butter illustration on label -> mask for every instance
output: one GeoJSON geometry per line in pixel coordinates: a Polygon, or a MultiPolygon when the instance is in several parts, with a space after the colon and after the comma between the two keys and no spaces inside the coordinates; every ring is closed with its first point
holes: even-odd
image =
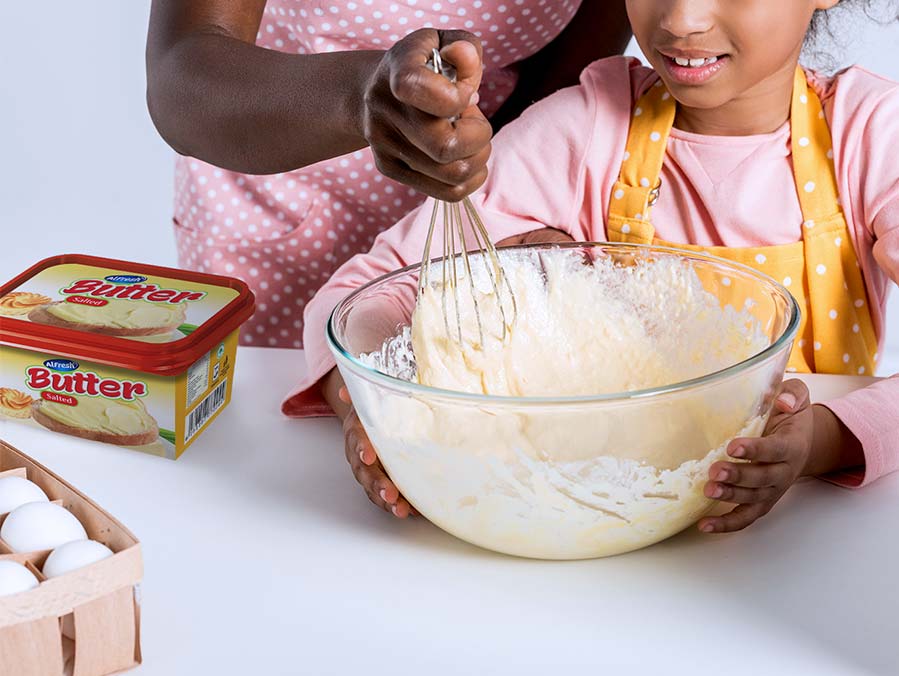
{"type": "Polygon", "coordinates": [[[58,302],[45,307],[45,312],[56,318],[69,323],[113,329],[126,329],[151,331],[162,334],[168,333],[185,321],[186,315],[186,303],[165,304],[136,303],[125,300],[109,300],[103,305],[98,307],[72,302],[58,302]]]}
{"type": "Polygon", "coordinates": [[[126,401],[101,398],[79,398],[76,405],[43,400],[39,404],[41,414],[59,423],[78,429],[120,436],[153,434],[153,441],[158,435],[158,427],[156,421],[148,412],[140,400],[126,401]]]}
{"type": "Polygon", "coordinates": [[[141,446],[158,441],[160,434],[158,423],[148,411],[140,399],[131,400],[111,399],[103,397],[75,397],[44,392],[41,400],[35,400],[32,406],[32,419],[49,430],[91,440],[126,446],[141,446]]]}
{"type": "Polygon", "coordinates": [[[0,303],[0,309],[6,307],[6,312],[27,315],[28,320],[36,323],[115,336],[128,337],[155,342],[167,342],[180,339],[172,333],[187,320],[188,302],[203,300],[208,294],[204,291],[164,288],[142,276],[130,275],[111,275],[103,279],[77,279],[58,291],[65,299],[56,302],[43,295],[27,292],[19,292],[16,298],[5,297],[5,303],[0,303]]]}
{"type": "Polygon", "coordinates": [[[141,445],[151,443],[159,437],[159,426],[140,398],[148,394],[146,383],[136,380],[127,380],[105,377],[89,370],[79,370],[79,364],[70,359],[49,360],[42,366],[31,366],[26,371],[26,386],[41,393],[41,400],[36,400],[31,406],[31,415],[36,422],[51,430],[85,438],[121,445],[141,445]]]}

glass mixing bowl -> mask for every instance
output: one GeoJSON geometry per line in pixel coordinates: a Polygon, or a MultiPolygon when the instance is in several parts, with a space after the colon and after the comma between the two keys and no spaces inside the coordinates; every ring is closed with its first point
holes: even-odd
{"type": "Polygon", "coordinates": [[[551,559],[593,558],[626,552],[658,542],[695,523],[714,504],[702,493],[710,464],[725,457],[725,446],[736,436],[758,436],[764,428],[798,328],[799,310],[793,297],[777,282],[747,267],[710,256],[661,247],[615,244],[575,244],[519,247],[500,250],[544,256],[582,254],[588,261],[608,257],[616,266],[653,265],[665,259],[692,268],[703,287],[725,306],[743,306],[756,319],[766,346],[752,356],[716,372],[662,387],[595,396],[505,397],[442,390],[407,381],[412,373],[408,343],[391,339],[411,323],[420,271],[417,265],[386,275],[360,288],[335,307],[328,326],[328,340],[359,417],[392,481],[421,514],[449,533],[481,547],[518,556],[551,559]],[[359,357],[377,351],[394,366],[384,374],[359,357]]]}

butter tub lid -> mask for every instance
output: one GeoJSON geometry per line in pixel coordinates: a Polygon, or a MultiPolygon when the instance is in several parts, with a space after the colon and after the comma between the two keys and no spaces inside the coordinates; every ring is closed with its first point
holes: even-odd
{"type": "Polygon", "coordinates": [[[183,371],[250,317],[255,307],[254,296],[245,283],[235,278],[78,254],[65,254],[44,259],[0,287],[0,345],[36,350],[154,374],[171,375],[183,371]]]}

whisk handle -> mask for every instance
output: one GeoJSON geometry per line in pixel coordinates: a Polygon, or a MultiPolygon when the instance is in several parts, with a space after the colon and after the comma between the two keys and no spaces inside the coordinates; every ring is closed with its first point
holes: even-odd
{"type": "Polygon", "coordinates": [[[431,55],[427,62],[427,67],[435,72],[443,75],[452,82],[455,83],[457,79],[457,72],[455,67],[451,64],[443,62],[442,58],[438,49],[433,47],[431,55]]]}
{"type": "MultiPolygon", "coordinates": [[[[427,62],[427,67],[437,73],[442,75],[454,83],[457,81],[457,72],[454,66],[443,61],[438,48],[433,48],[431,56],[427,62]]],[[[448,120],[452,122],[457,120],[459,116],[454,116],[448,120]]]]}

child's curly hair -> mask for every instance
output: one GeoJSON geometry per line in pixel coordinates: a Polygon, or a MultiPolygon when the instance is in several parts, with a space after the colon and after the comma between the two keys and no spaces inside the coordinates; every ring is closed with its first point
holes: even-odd
{"type": "Polygon", "coordinates": [[[822,70],[836,70],[839,66],[837,57],[834,52],[838,53],[846,48],[851,41],[859,34],[858,22],[861,17],[883,24],[899,21],[899,0],[840,0],[837,5],[828,10],[819,10],[815,12],[806,37],[803,53],[803,61],[811,61],[822,70]]]}

